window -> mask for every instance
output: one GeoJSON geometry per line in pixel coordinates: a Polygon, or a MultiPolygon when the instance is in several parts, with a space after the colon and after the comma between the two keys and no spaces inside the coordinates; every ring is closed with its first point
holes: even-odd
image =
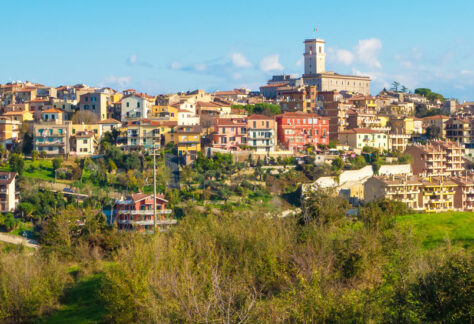
{"type": "Polygon", "coordinates": [[[266,124],[266,128],[269,128],[269,121],[267,121],[266,124]]]}
{"type": "Polygon", "coordinates": [[[95,110],[95,104],[92,105],[92,110],[95,110]]]}
{"type": "Polygon", "coordinates": [[[137,102],[137,108],[140,108],[140,102],[137,102]]]}
{"type": "Polygon", "coordinates": [[[253,126],[255,129],[256,125],[256,121],[253,121],[253,126]]]}
{"type": "Polygon", "coordinates": [[[83,144],[87,144],[87,140],[85,140],[87,139],[83,140],[83,144]]]}
{"type": "Polygon", "coordinates": [[[130,105],[130,103],[128,101],[126,104],[126,107],[129,107],[130,105]]]}

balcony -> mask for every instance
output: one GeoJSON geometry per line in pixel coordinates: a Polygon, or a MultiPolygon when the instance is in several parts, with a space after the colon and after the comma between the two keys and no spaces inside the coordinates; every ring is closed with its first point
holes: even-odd
{"type": "MultiPolygon", "coordinates": [[[[136,215],[154,215],[154,210],[152,209],[150,210],[117,210],[116,212],[117,214],[136,215]]],[[[167,209],[162,210],[157,208],[157,214],[171,214],[173,210],[167,209]]]]}

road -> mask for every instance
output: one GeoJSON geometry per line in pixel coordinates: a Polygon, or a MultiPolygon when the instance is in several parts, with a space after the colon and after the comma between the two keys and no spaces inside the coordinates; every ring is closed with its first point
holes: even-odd
{"type": "Polygon", "coordinates": [[[166,167],[170,170],[171,174],[170,180],[168,186],[172,189],[179,189],[179,172],[178,157],[175,155],[170,153],[166,153],[165,156],[165,161],[166,167]]]}
{"type": "Polygon", "coordinates": [[[41,246],[35,241],[31,239],[27,239],[23,237],[13,235],[5,233],[0,233],[0,241],[12,244],[20,245],[24,245],[24,246],[37,249],[41,246]]]}

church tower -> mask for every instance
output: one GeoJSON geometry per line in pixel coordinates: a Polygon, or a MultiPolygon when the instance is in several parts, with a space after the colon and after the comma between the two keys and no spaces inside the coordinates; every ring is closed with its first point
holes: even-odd
{"type": "Polygon", "coordinates": [[[325,57],[326,55],[324,47],[325,45],[325,41],[321,39],[308,39],[304,41],[305,46],[304,61],[305,66],[304,71],[304,75],[312,75],[326,72],[325,71],[325,57]]]}

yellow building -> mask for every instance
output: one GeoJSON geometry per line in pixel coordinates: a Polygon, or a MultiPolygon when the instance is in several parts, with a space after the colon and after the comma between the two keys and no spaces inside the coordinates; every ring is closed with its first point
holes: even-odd
{"type": "Polygon", "coordinates": [[[160,121],[145,119],[137,121],[130,121],[127,125],[127,144],[129,147],[142,146],[146,148],[164,146],[169,142],[174,142],[174,138],[173,134],[174,128],[178,123],[174,121],[160,121]]]}
{"type": "Polygon", "coordinates": [[[377,105],[376,98],[371,96],[360,96],[356,97],[353,97],[348,100],[349,102],[353,103],[355,107],[362,108],[366,108],[371,110],[376,111],[377,107],[377,105]]]}
{"type": "Polygon", "coordinates": [[[95,140],[99,140],[101,138],[102,134],[102,126],[99,124],[72,124],[72,129],[71,131],[73,136],[80,132],[84,132],[93,133],[94,135],[95,140]]]}
{"type": "Polygon", "coordinates": [[[354,128],[339,133],[338,136],[339,143],[342,145],[347,145],[354,149],[361,149],[366,146],[378,149],[379,150],[388,150],[388,138],[387,134],[372,129],[354,128]]]}
{"type": "Polygon", "coordinates": [[[22,123],[25,121],[31,121],[34,119],[32,113],[28,111],[10,111],[12,112],[7,112],[0,116],[13,121],[18,121],[22,123]]]}
{"type": "Polygon", "coordinates": [[[171,121],[177,121],[178,119],[178,114],[179,108],[174,106],[168,105],[153,105],[152,108],[152,117],[159,118],[166,118],[171,121]]]}
{"type": "Polygon", "coordinates": [[[408,116],[402,117],[397,116],[397,117],[394,116],[390,118],[391,132],[397,134],[412,135],[414,132],[415,126],[414,128],[414,123],[415,117],[408,116]]]}
{"type": "Polygon", "coordinates": [[[200,126],[192,125],[186,126],[177,126],[175,129],[175,137],[177,137],[178,156],[184,156],[188,154],[192,155],[196,154],[201,151],[201,133],[202,129],[200,126]]]}

